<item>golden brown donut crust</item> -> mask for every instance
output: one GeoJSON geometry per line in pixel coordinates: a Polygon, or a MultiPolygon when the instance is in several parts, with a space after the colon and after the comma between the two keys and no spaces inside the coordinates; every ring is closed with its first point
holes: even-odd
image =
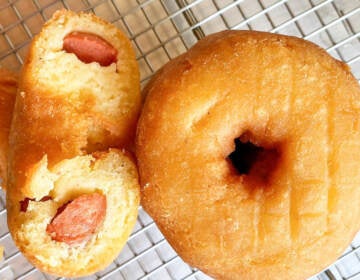
{"type": "Polygon", "coordinates": [[[298,38],[252,31],[225,31],[204,38],[187,52],[170,62],[157,73],[144,90],[147,96],[138,125],[136,147],[142,190],[142,205],[154,219],[169,242],[186,262],[219,279],[304,279],[320,271],[341,255],[360,227],[360,187],[360,91],[358,83],[345,64],[332,58],[318,46],[298,38]],[[278,149],[277,164],[266,179],[259,178],[257,174],[241,175],[236,173],[227,157],[234,149],[234,138],[245,137],[258,146],[278,149]]]}
{"type": "Polygon", "coordinates": [[[4,68],[0,68],[0,177],[2,180],[1,186],[4,190],[6,188],[5,181],[6,181],[7,165],[8,142],[10,126],[12,117],[16,94],[17,88],[17,75],[4,68]]]}

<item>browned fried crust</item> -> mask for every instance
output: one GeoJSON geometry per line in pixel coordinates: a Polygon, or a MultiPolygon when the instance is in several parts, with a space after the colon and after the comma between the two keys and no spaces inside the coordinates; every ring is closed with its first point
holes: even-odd
{"type": "Polygon", "coordinates": [[[3,181],[2,184],[2,188],[5,189],[6,187],[7,160],[9,133],[13,110],[14,106],[17,87],[17,78],[18,78],[16,74],[5,69],[0,68],[0,176],[3,181]]]}

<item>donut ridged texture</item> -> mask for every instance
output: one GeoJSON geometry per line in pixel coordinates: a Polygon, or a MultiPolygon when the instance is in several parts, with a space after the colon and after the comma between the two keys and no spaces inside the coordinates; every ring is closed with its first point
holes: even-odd
{"type": "Polygon", "coordinates": [[[169,62],[155,75],[144,90],[146,99],[138,126],[136,147],[142,190],[142,205],[155,221],[169,242],[186,262],[219,279],[304,279],[322,270],[343,253],[360,227],[360,91],[358,83],[344,63],[337,61],[316,45],[298,38],[266,33],[246,31],[226,31],[205,37],[186,53],[169,62]],[[235,148],[234,139],[243,135],[258,146],[277,149],[279,153],[277,164],[265,181],[253,175],[238,175],[227,157],[235,148]]]}

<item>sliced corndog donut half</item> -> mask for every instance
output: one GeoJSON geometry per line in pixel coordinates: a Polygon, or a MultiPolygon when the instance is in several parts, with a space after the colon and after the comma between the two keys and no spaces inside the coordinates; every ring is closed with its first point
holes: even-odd
{"type": "Polygon", "coordinates": [[[34,39],[24,66],[21,82],[21,91],[18,103],[23,103],[28,109],[18,116],[21,128],[32,139],[27,139],[39,144],[41,150],[52,151],[56,155],[61,148],[63,153],[60,157],[106,149],[108,147],[125,147],[131,149],[141,103],[139,73],[134,51],[128,38],[115,26],[106,22],[92,14],[82,13],[77,14],[66,10],[60,10],[45,24],[41,32],[34,39]],[[33,131],[33,125],[42,129],[33,131]],[[46,143],[42,140],[44,135],[47,139],[46,143]]]}
{"type": "Polygon", "coordinates": [[[126,153],[117,149],[101,152],[96,152],[90,155],[79,156],[62,161],[50,168],[46,168],[46,160],[42,160],[30,176],[33,179],[29,186],[33,188],[39,188],[44,186],[52,190],[41,198],[24,198],[21,202],[11,200],[9,211],[9,226],[14,240],[17,246],[30,262],[43,271],[56,275],[71,277],[76,277],[91,274],[109,265],[119,253],[126,241],[136,221],[139,199],[138,180],[136,166],[126,153]]]}
{"type": "Polygon", "coordinates": [[[33,40],[20,77],[10,134],[7,203],[9,228],[16,245],[33,264],[43,271],[60,276],[73,277],[88,275],[107,266],[117,255],[124,244],[136,220],[139,201],[139,188],[136,167],[125,148],[131,149],[138,113],[140,108],[139,75],[135,55],[130,42],[116,27],[90,14],[72,12],[63,10],[56,13],[33,40]]]}

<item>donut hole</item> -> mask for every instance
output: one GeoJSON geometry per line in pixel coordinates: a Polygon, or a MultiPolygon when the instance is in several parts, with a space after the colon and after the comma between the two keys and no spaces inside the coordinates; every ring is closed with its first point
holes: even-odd
{"type": "Polygon", "coordinates": [[[247,137],[240,136],[240,137],[234,139],[235,145],[235,149],[229,154],[228,159],[230,160],[233,171],[237,174],[244,177],[244,181],[253,184],[261,184],[268,183],[279,164],[281,155],[280,150],[280,145],[278,144],[262,146],[251,140],[247,137]]]}

